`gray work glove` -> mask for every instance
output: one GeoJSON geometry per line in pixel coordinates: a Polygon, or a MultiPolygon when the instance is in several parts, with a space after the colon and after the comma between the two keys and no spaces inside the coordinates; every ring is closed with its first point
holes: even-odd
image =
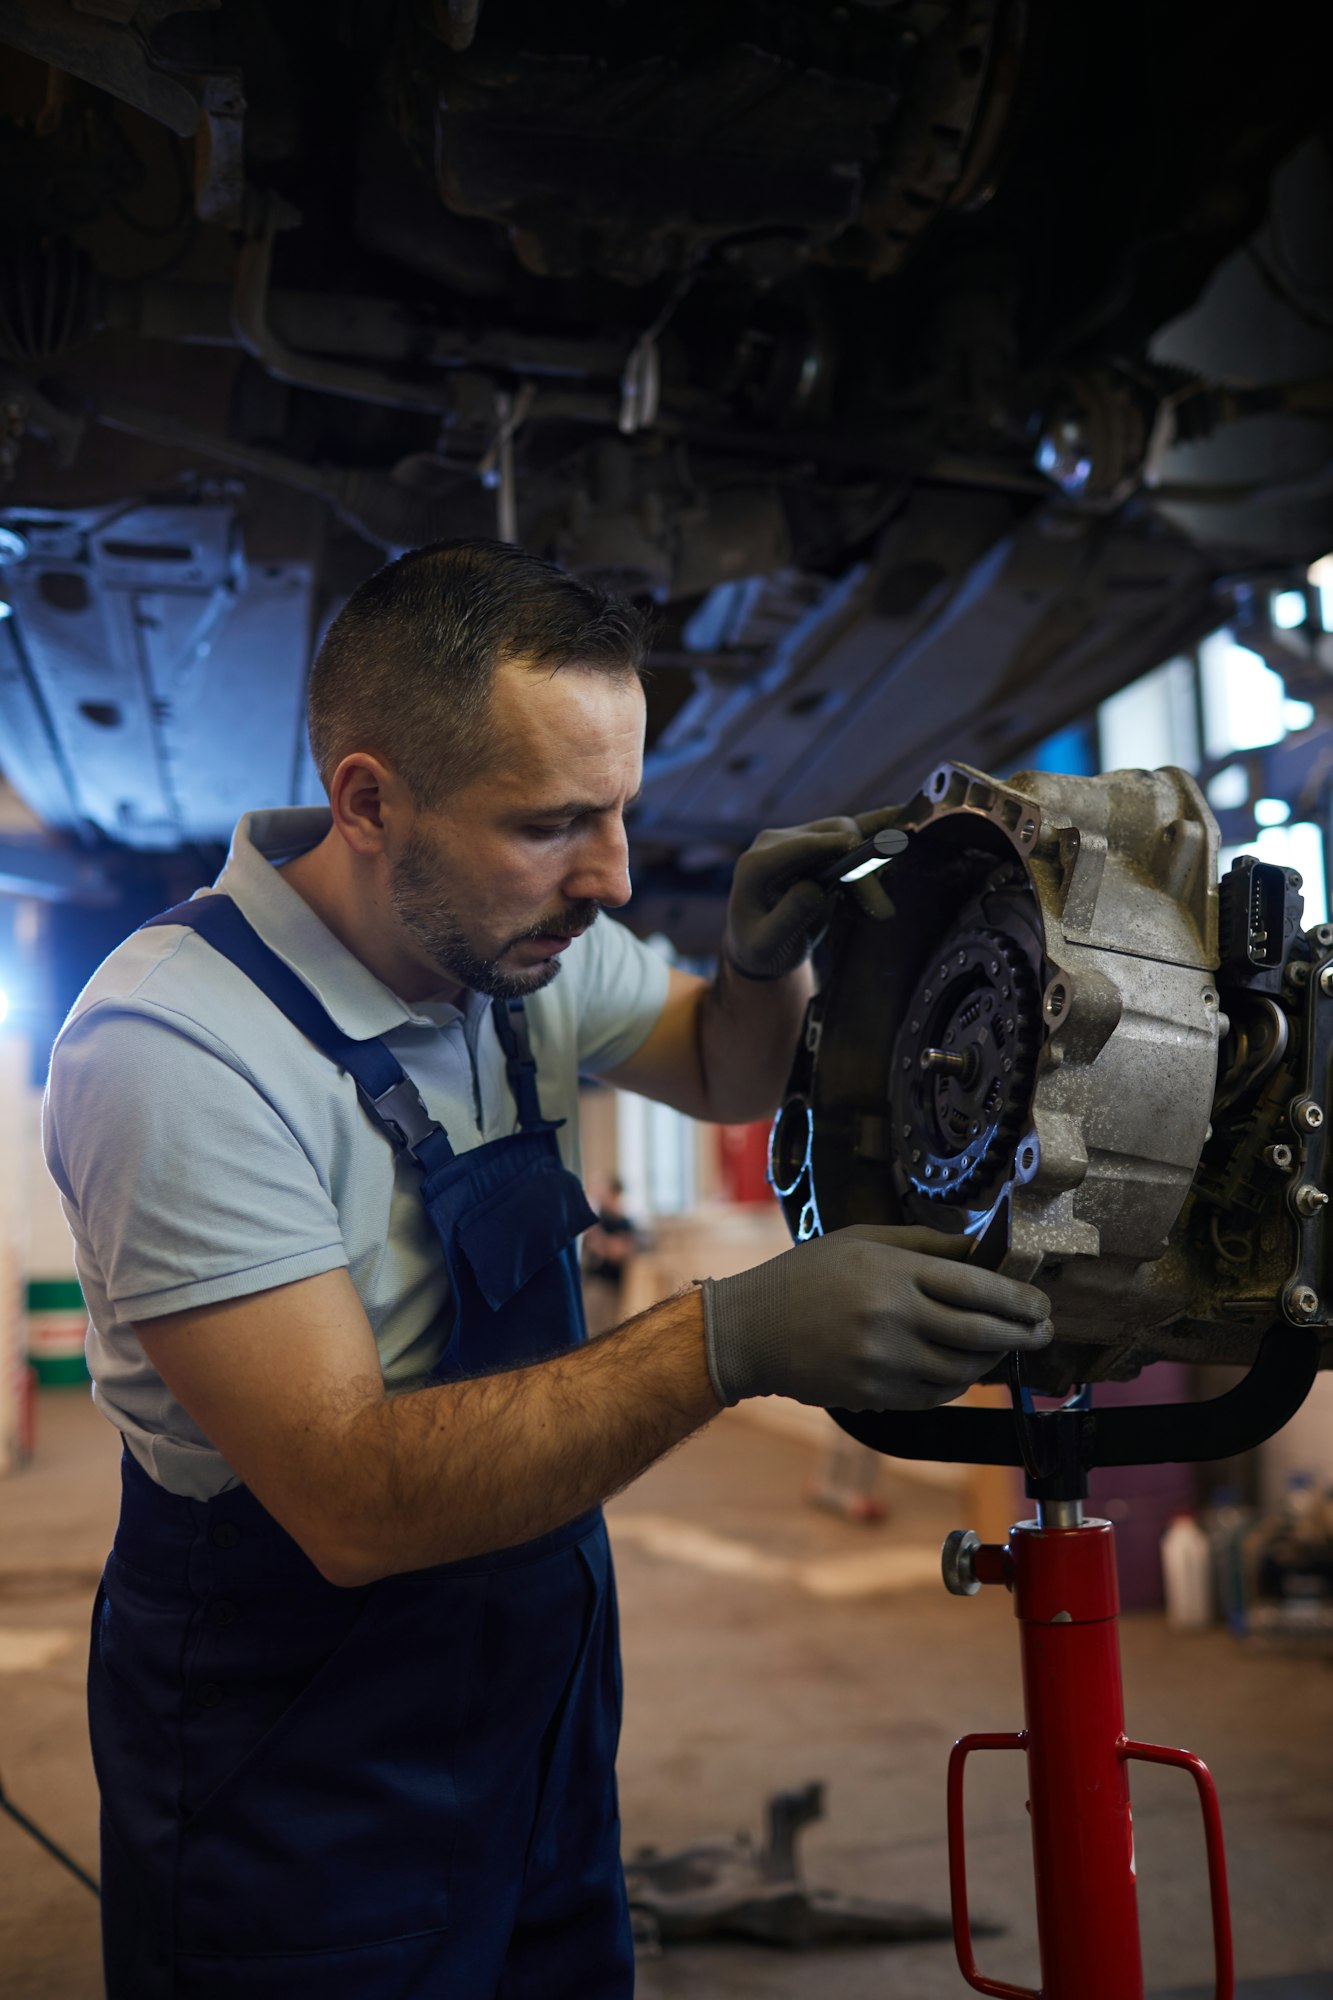
{"type": "Polygon", "coordinates": [[[830,817],[799,827],[763,830],[735,865],[722,953],[737,972],[752,980],[767,981],[784,977],[804,962],[831,916],[833,890],[811,878],[898,816],[894,807],[856,817],[830,817]]]}
{"type": "Polygon", "coordinates": [[[755,1395],[782,1394],[819,1407],[864,1411],[927,1409],[957,1396],[1011,1349],[1038,1350],[1051,1340],[1050,1301],[1036,1288],[965,1262],[965,1240],[920,1228],[856,1225],[801,1245],[737,1276],[702,1281],[707,1359],[714,1390],[725,1405],[755,1395]]]}
{"type": "Polygon", "coordinates": [[[855,818],[834,816],[802,827],[763,830],[735,866],[722,952],[733,968],[747,978],[764,981],[781,978],[800,966],[829,919],[831,891],[810,878],[862,840],[855,818]]]}

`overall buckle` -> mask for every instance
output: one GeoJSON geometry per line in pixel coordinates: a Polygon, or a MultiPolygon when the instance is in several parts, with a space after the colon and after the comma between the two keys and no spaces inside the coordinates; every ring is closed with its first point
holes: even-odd
{"type": "Polygon", "coordinates": [[[405,1076],[383,1093],[369,1100],[374,1112],[396,1143],[413,1153],[428,1138],[442,1129],[430,1115],[413,1081],[405,1076]]]}

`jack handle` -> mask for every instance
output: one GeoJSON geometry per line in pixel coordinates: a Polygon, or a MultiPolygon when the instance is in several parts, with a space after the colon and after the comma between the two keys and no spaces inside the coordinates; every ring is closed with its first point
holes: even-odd
{"type": "Polygon", "coordinates": [[[1227,1874],[1220,1807],[1214,1779],[1202,1759],[1188,1751],[1122,1739],[1117,1753],[1123,1762],[1131,1760],[1163,1765],[1187,1771],[1196,1784],[1202,1810],[1209,1881],[1215,1964],[1215,2000],[1234,2000],[1234,1965],[1227,1874]]]}
{"type": "Polygon", "coordinates": [[[1005,2000],[1043,2000],[1039,1990],[987,1978],[978,1969],[973,1952],[967,1896],[963,1804],[964,1762],[974,1750],[1027,1750],[1027,1731],[1012,1732],[972,1734],[957,1740],[950,1755],[947,1784],[947,1819],[950,1890],[956,1957],[965,1982],[976,1991],[1005,2000]]]}

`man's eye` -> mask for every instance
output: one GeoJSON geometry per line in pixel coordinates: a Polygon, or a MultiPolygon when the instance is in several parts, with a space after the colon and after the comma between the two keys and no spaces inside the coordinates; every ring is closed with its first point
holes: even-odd
{"type": "Polygon", "coordinates": [[[572,823],[566,822],[554,826],[532,825],[527,830],[530,836],[540,839],[554,839],[568,832],[572,823]]]}

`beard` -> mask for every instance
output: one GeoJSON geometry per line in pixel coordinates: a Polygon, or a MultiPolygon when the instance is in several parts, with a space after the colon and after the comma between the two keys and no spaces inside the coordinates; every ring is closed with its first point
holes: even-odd
{"type": "Polygon", "coordinates": [[[420,834],[412,834],[393,868],[389,884],[392,910],[431,964],[450,980],[490,998],[520,999],[548,985],[561,970],[558,958],[517,973],[501,970],[500,961],[515,944],[545,936],[568,936],[588,929],[599,914],[599,905],[591,900],[573,903],[504,940],[498,947],[470,933],[446,894],[438,857],[420,834]]]}

